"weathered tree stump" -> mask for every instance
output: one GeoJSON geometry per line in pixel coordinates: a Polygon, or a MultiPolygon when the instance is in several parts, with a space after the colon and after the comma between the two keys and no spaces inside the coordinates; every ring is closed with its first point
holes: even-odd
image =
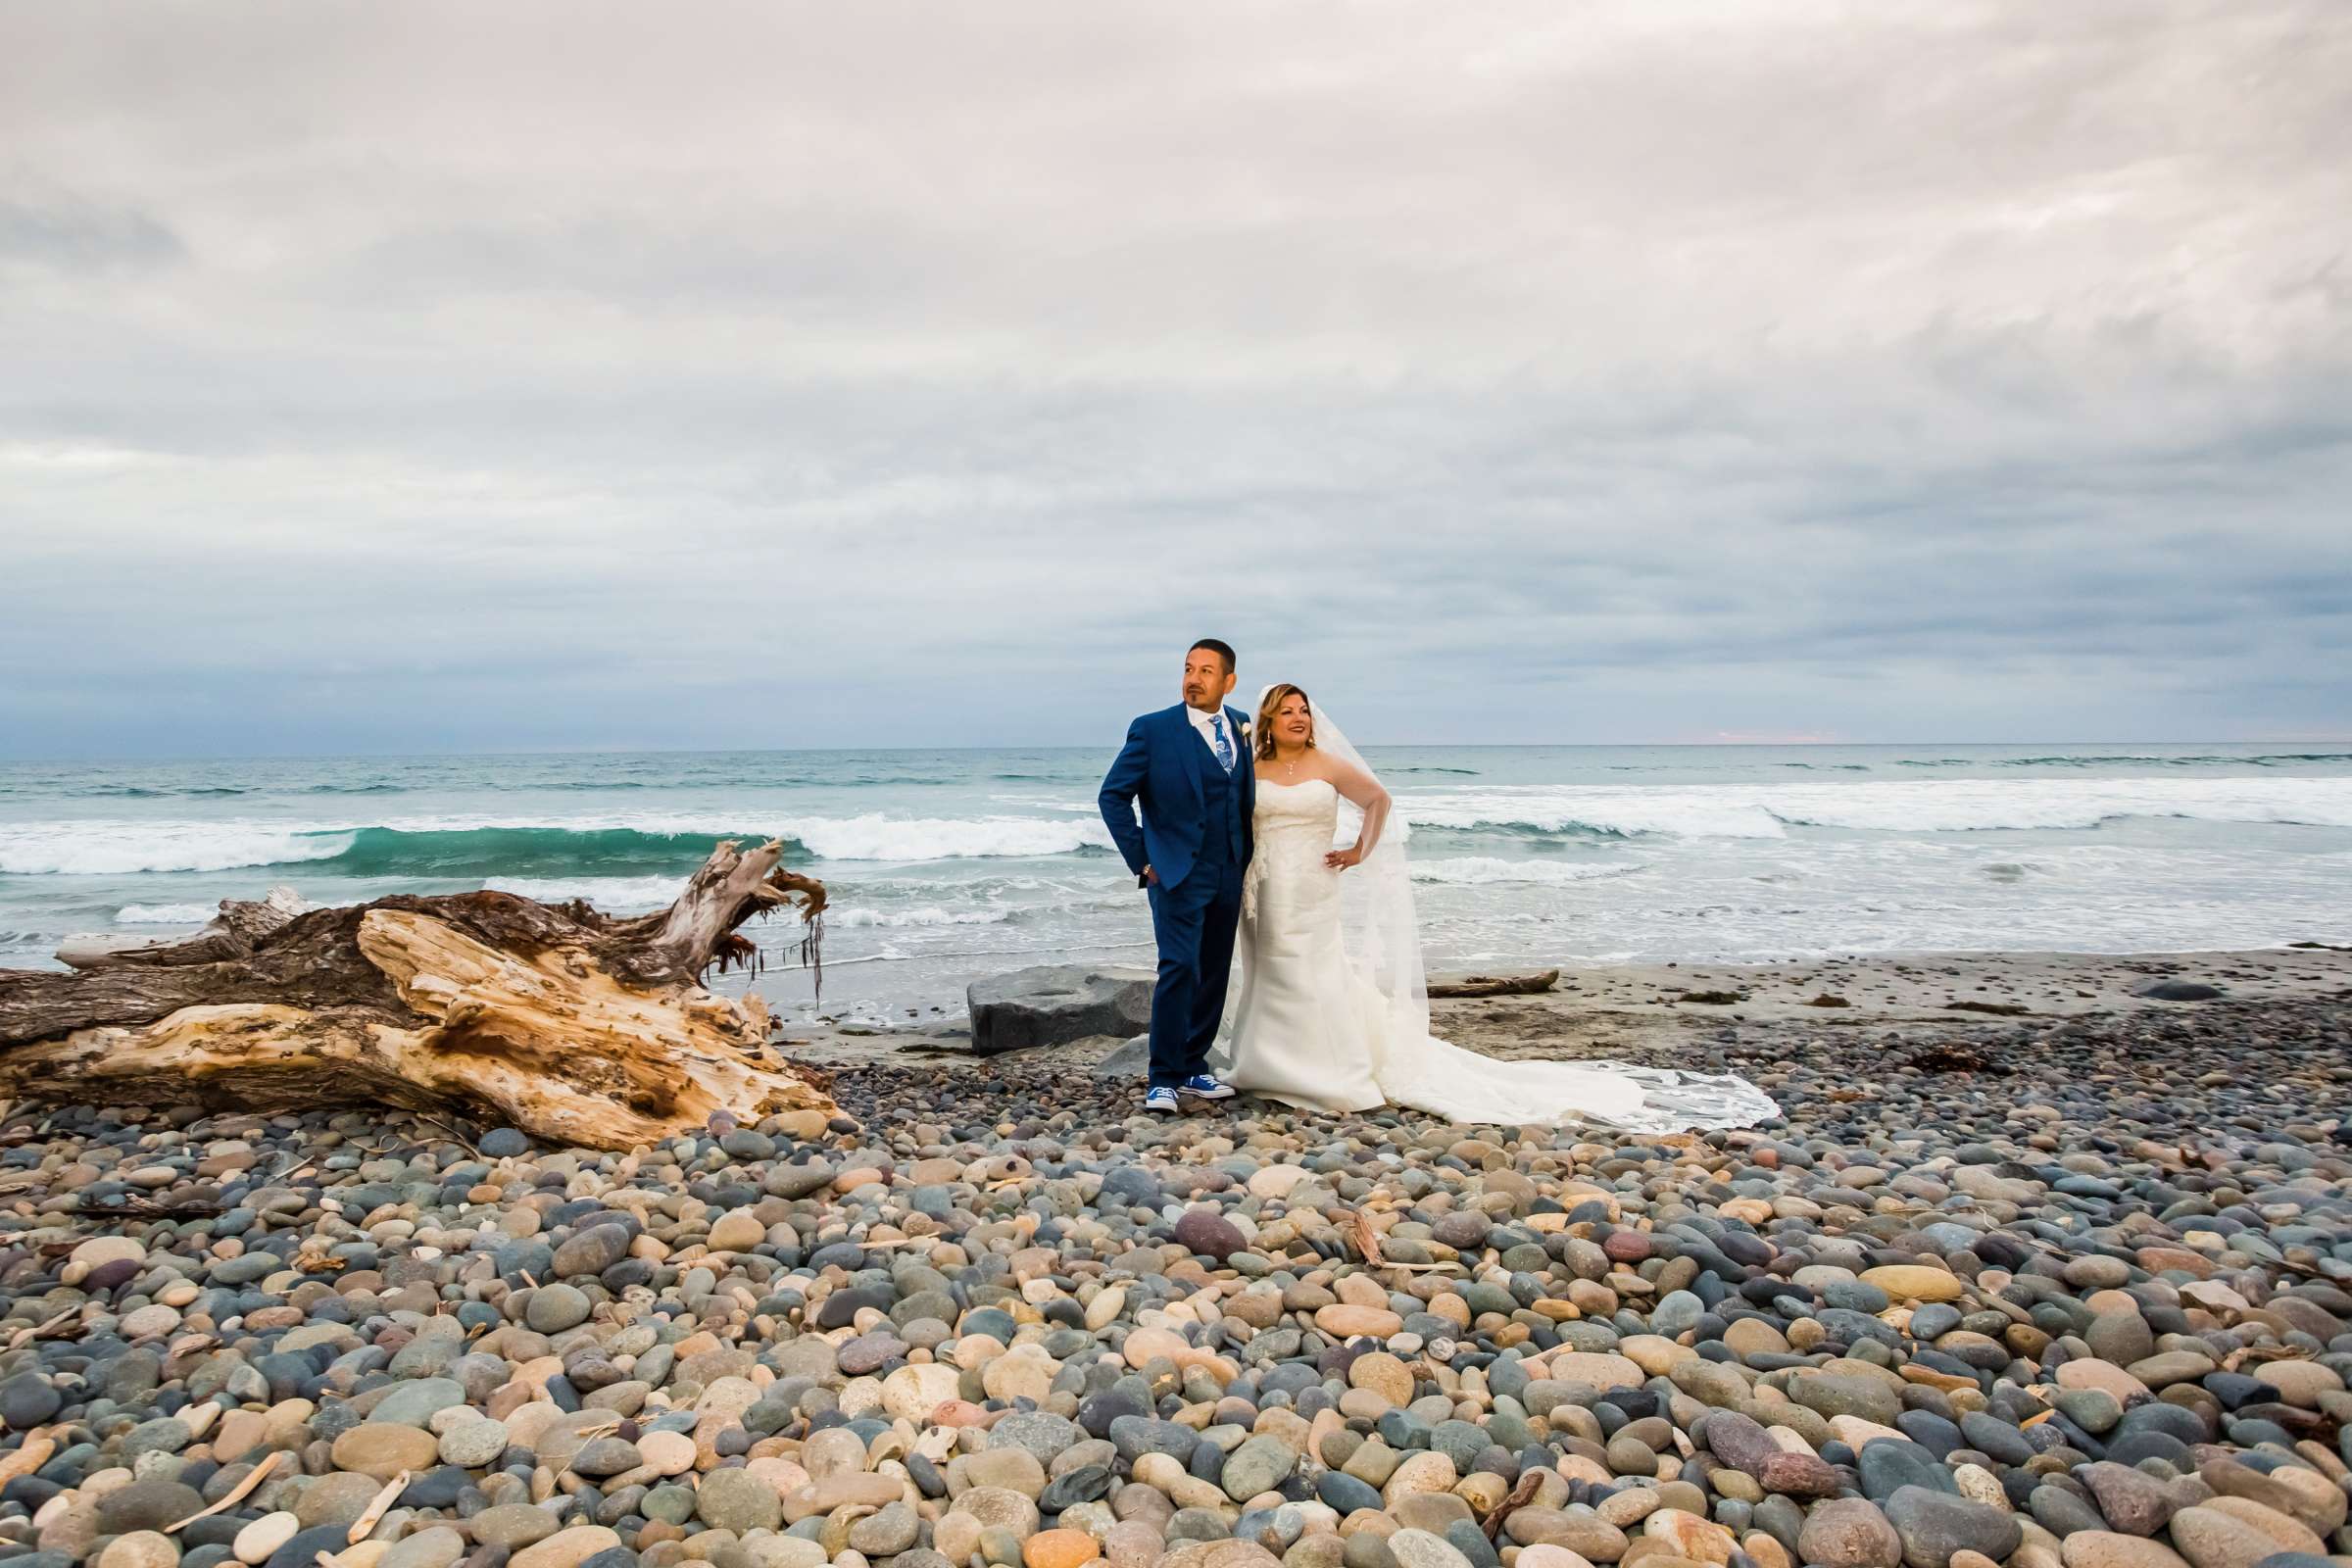
{"type": "Polygon", "coordinates": [[[667,909],[630,919],[608,916],[579,901],[555,907],[500,891],[386,900],[294,914],[283,901],[224,901],[221,917],[183,943],[73,955],[77,972],[0,971],[0,1094],[26,1100],[278,1111],[388,1104],[500,1120],[543,1140],[617,1151],[701,1127],[715,1110],[749,1119],[789,1109],[834,1110],[822,1075],[785,1059],[768,1045],[769,1016],[757,995],[731,1001],[702,985],[708,969],[752,961],[758,950],[736,931],[748,918],[789,906],[815,923],[826,902],[822,884],[780,868],[780,842],[747,852],[723,841],[667,909]]]}

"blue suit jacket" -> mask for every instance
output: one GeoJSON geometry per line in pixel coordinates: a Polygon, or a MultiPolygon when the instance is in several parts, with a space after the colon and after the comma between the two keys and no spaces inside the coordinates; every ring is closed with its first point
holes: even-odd
{"type": "MultiPolygon", "coordinates": [[[[1127,865],[1139,878],[1147,864],[1152,866],[1162,887],[1176,887],[1188,877],[1208,829],[1201,779],[1217,760],[1191,721],[1184,704],[1138,717],[1131,725],[1123,748],[1103,779],[1099,798],[1102,814],[1127,865]],[[1135,808],[1140,798],[1142,806],[1140,828],[1135,808]]],[[[1223,710],[1239,756],[1232,776],[1238,790],[1245,857],[1253,850],[1254,772],[1250,747],[1243,737],[1244,715],[1229,706],[1223,710]]]]}

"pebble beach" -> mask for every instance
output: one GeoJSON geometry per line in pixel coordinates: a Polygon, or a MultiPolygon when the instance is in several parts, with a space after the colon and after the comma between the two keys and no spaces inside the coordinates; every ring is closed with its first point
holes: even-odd
{"type": "Polygon", "coordinates": [[[1450,1127],[1414,1114],[1310,1115],[1250,1100],[1148,1118],[1130,1082],[1087,1070],[1114,1041],[972,1060],[943,1045],[833,1060],[838,1114],[730,1122],[621,1154],[536,1146],[512,1130],[380,1111],[278,1117],[169,1109],[19,1107],[0,1121],[0,1556],[12,1568],[614,1568],[1274,1563],[1319,1568],[2298,1568],[2346,1551],[2352,1397],[2352,955],[2320,951],[2153,965],[2221,993],[2201,1002],[2130,1000],[2149,964],[2053,980],[2048,963],[1896,964],[1865,973],[1785,973],[1617,996],[1572,975],[1559,996],[1441,1005],[1440,1030],[1480,1050],[1604,1055],[1747,1075],[1777,1100],[1780,1119],[1742,1130],[1637,1140],[1596,1128],[1450,1127]]]}

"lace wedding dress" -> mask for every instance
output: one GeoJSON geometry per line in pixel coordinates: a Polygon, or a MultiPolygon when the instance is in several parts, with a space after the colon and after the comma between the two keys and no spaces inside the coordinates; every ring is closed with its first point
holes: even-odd
{"type": "MultiPolygon", "coordinates": [[[[1362,865],[1343,872],[1326,868],[1344,804],[1335,786],[1317,778],[1288,786],[1261,776],[1256,780],[1255,840],[1224,1025],[1212,1057],[1213,1069],[1240,1089],[1310,1108],[1347,1112],[1394,1103],[1464,1123],[1544,1124],[1582,1120],[1641,1133],[1745,1126],[1779,1114],[1775,1102],[1743,1078],[1648,1069],[1615,1062],[1502,1061],[1455,1047],[1430,1035],[1426,989],[1401,845],[1405,825],[1395,816],[1362,865]]],[[[1318,706],[1313,712],[1318,747],[1363,765],[1318,706]]]]}

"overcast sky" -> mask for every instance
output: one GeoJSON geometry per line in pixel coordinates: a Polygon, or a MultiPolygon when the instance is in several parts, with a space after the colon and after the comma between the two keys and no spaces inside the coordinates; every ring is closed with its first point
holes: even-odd
{"type": "Polygon", "coordinates": [[[1205,632],[1241,646],[1244,686],[1298,678],[1367,741],[2265,739],[2352,735],[2352,7],[2339,0],[2008,4],[84,4],[0,0],[0,756],[1112,741],[1131,712],[1172,701],[1184,646],[1205,632]]]}

